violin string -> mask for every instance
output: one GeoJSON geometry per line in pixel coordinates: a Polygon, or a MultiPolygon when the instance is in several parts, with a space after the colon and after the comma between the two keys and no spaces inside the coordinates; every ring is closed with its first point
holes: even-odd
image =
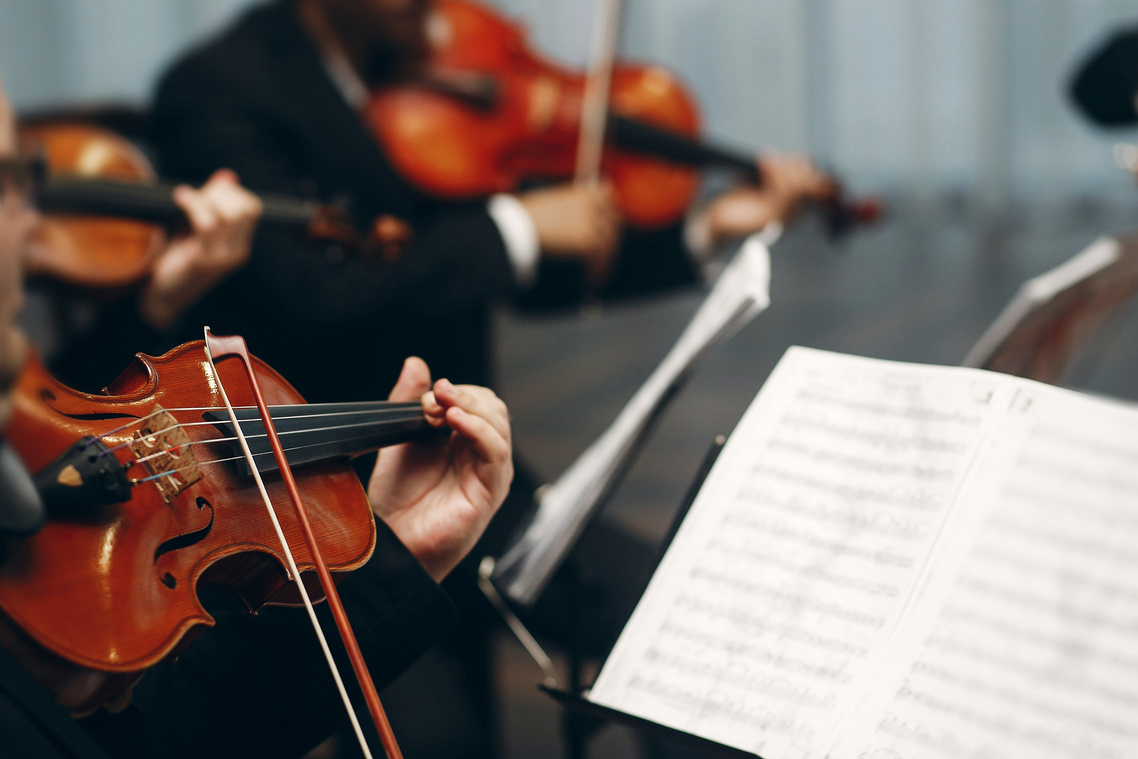
{"type": "MultiPolygon", "coordinates": [[[[131,481],[131,485],[135,486],[143,484],[147,482],[168,476],[173,475],[178,473],[178,470],[167,470],[167,471],[148,476],[147,477],[131,481]]],[[[235,458],[241,458],[240,456],[235,458]]]]}
{"type": "MultiPolygon", "coordinates": [[[[230,462],[245,459],[242,455],[213,459],[194,463],[200,466],[230,462]]],[[[131,485],[138,485],[165,476],[177,473],[178,469],[172,469],[133,481],[131,485]]],[[[324,443],[315,443],[311,444],[300,445],[283,448],[286,453],[291,453],[307,449],[320,447],[324,443]]],[[[337,442],[351,442],[355,440],[367,440],[371,435],[363,435],[341,440],[337,442]]],[[[272,456],[272,451],[264,451],[251,454],[254,458],[272,456]]]]}
{"type": "MultiPolygon", "coordinates": [[[[374,408],[366,410],[373,412],[388,410],[396,410],[421,406],[419,401],[398,402],[388,401],[378,401],[374,408]]],[[[225,407],[217,406],[203,406],[201,407],[175,407],[162,409],[168,412],[222,411],[225,407]]],[[[275,409],[286,408],[335,406],[348,404],[309,404],[300,403],[269,406],[270,413],[275,409]]],[[[256,406],[236,406],[235,411],[248,411],[255,412],[256,406]]],[[[354,412],[328,412],[332,413],[356,413],[354,412]]],[[[314,414],[308,416],[318,416],[321,414],[314,414]]],[[[290,418],[299,418],[299,416],[290,418]]]]}
{"type": "MultiPolygon", "coordinates": [[[[209,438],[198,440],[192,440],[140,457],[135,458],[135,463],[141,463],[168,453],[192,446],[211,443],[233,442],[238,440],[238,436],[226,436],[228,437],[209,438]]],[[[296,435],[344,430],[360,427],[369,427],[374,425],[374,421],[369,421],[342,425],[330,425],[316,428],[286,431],[279,432],[278,436],[282,438],[288,435],[296,435]]],[[[253,434],[245,434],[245,438],[250,440],[268,437],[267,433],[257,433],[253,434]]],[[[337,442],[347,441],[369,437],[365,435],[357,437],[337,440],[337,442]]],[[[194,425],[213,424],[209,422],[193,423],[194,425]]],[[[178,424],[178,428],[191,425],[185,424],[178,424]]],[[[412,420],[416,417],[409,417],[408,421],[412,420]]]]}
{"type": "MultiPolygon", "coordinates": [[[[383,411],[389,409],[410,409],[410,407],[420,405],[419,401],[375,401],[372,411],[383,411]]],[[[299,409],[299,407],[312,407],[312,409],[319,409],[326,406],[353,405],[359,404],[321,403],[288,403],[275,406],[269,406],[269,411],[276,409],[299,409]]],[[[174,406],[163,411],[224,411],[225,406],[174,406]]],[[[233,411],[243,411],[256,412],[257,406],[233,406],[233,411]]]]}
{"type": "Polygon", "coordinates": [[[85,448],[89,447],[98,441],[101,441],[111,436],[125,431],[135,426],[139,425],[156,416],[163,412],[156,410],[147,415],[122,425],[98,436],[93,436],[88,442],[85,448]]]}
{"type": "MultiPolygon", "coordinates": [[[[344,416],[356,414],[380,414],[422,408],[418,402],[408,402],[395,404],[369,409],[311,414],[302,414],[286,417],[290,419],[304,419],[331,416],[344,416]]],[[[86,447],[93,445],[97,441],[102,441],[112,436],[144,423],[163,412],[200,411],[215,410],[219,407],[184,407],[158,410],[109,431],[91,439],[86,447]]],[[[99,459],[129,445],[133,440],[128,440],[107,449],[99,453],[99,459]]],[[[217,425],[217,422],[203,421],[201,422],[179,422],[177,427],[217,425]]],[[[249,409],[254,407],[236,407],[240,409],[249,409]]],[[[314,433],[323,430],[314,428],[314,433]]]]}

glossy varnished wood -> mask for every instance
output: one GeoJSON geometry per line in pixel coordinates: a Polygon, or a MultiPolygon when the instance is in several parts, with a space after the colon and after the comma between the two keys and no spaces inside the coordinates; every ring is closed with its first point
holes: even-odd
{"type": "MultiPolygon", "coordinates": [[[[196,596],[200,584],[230,587],[253,609],[267,603],[292,602],[293,596],[270,520],[252,478],[240,478],[231,462],[208,462],[234,456],[233,443],[208,442],[192,446],[203,477],[166,503],[151,482],[136,485],[131,501],[85,513],[51,513],[46,528],[33,538],[8,540],[7,558],[0,568],[0,609],[43,647],[77,665],[104,672],[129,673],[142,671],[183,646],[195,632],[214,623],[196,596]]],[[[62,386],[34,362],[18,387],[9,437],[33,473],[41,469],[76,440],[88,434],[102,435],[151,413],[157,405],[172,411],[181,423],[202,421],[202,412],[175,409],[223,406],[200,341],[176,349],[159,358],[139,356],[102,396],[83,394],[62,386]]],[[[344,463],[323,463],[297,469],[296,475],[326,561],[333,572],[344,573],[365,564],[375,546],[375,525],[365,494],[355,473],[344,463]]],[[[319,589],[307,576],[313,565],[277,473],[265,477],[289,543],[310,591],[319,589]]],[[[269,405],[302,402],[297,393],[274,371],[256,361],[258,378],[269,405]]],[[[223,359],[217,367],[233,405],[251,405],[253,397],[235,359],[223,359]]],[[[192,442],[219,438],[218,429],[209,424],[185,427],[192,442]]],[[[126,441],[136,428],[108,435],[105,441],[109,448],[126,441]]],[[[127,463],[131,455],[126,447],[113,455],[127,463]]],[[[133,477],[146,476],[137,465],[128,472],[133,477]]]]}
{"type": "MultiPolygon", "coordinates": [[[[119,288],[138,282],[147,273],[166,240],[161,227],[137,221],[78,214],[45,215],[29,254],[27,265],[29,274],[50,277],[95,288],[119,288]]],[[[157,177],[144,155],[126,140],[106,130],[80,123],[44,123],[20,128],[20,138],[27,150],[43,150],[50,173],[92,178],[152,182],[157,177]]]]}
{"type": "MultiPolygon", "coordinates": [[[[548,62],[530,47],[524,30],[481,5],[461,0],[445,0],[435,6],[440,19],[431,60],[435,78],[456,85],[485,85],[491,102],[487,108],[419,83],[385,88],[375,92],[367,110],[367,120],[397,170],[415,185],[442,198],[468,198],[515,190],[529,180],[565,180],[574,176],[585,76],[548,62]]],[[[611,145],[605,150],[603,172],[612,179],[617,203],[625,220],[634,226],[657,227],[681,219],[698,187],[699,175],[694,169],[656,158],[617,149],[611,145]]],[[[694,102],[674,76],[659,66],[621,65],[614,69],[611,102],[614,111],[688,137],[696,136],[700,122],[694,102]]]]}

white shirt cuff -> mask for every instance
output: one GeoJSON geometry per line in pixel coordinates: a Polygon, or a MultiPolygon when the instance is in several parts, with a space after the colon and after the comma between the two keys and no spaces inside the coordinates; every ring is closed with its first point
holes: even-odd
{"type": "Polygon", "coordinates": [[[689,256],[698,264],[707,263],[713,256],[715,252],[709,224],[705,214],[691,211],[686,218],[683,230],[683,238],[684,246],[689,256]]]}
{"type": "Polygon", "coordinates": [[[520,288],[529,288],[536,278],[537,270],[540,255],[540,243],[535,225],[524,205],[515,196],[507,194],[495,194],[487,202],[487,212],[498,228],[514,271],[515,280],[520,288]]]}
{"type": "MultiPolygon", "coordinates": [[[[710,262],[716,252],[706,215],[692,212],[686,219],[683,231],[683,241],[688,254],[694,262],[701,265],[710,262]]],[[[765,246],[770,247],[781,235],[785,226],[779,221],[772,220],[754,234],[765,246]]]]}

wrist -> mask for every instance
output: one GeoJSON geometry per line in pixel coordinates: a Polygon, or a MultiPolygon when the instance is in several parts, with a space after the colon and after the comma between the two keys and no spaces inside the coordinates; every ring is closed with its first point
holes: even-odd
{"type": "Polygon", "coordinates": [[[455,552],[441,545],[435,540],[420,534],[414,520],[403,520],[390,517],[381,517],[403,545],[437,584],[442,582],[458,562],[453,557],[455,552]]]}
{"type": "Polygon", "coordinates": [[[141,318],[149,328],[157,332],[164,332],[170,329],[175,323],[183,310],[169,299],[146,291],[140,299],[139,304],[139,314],[141,318]]]}

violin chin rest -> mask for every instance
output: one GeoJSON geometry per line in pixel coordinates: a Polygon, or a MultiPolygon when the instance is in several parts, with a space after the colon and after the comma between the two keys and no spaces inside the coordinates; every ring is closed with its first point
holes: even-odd
{"type": "Polygon", "coordinates": [[[34,534],[42,528],[46,519],[46,510],[30,475],[16,453],[6,441],[0,440],[0,535],[17,536],[26,536],[34,534]]]}
{"type": "Polygon", "coordinates": [[[67,513],[74,516],[89,513],[97,507],[128,502],[132,495],[131,485],[125,473],[125,469],[113,456],[107,455],[107,449],[101,441],[89,436],[80,439],[34,476],[34,487],[46,510],[54,514],[67,513]]]}

